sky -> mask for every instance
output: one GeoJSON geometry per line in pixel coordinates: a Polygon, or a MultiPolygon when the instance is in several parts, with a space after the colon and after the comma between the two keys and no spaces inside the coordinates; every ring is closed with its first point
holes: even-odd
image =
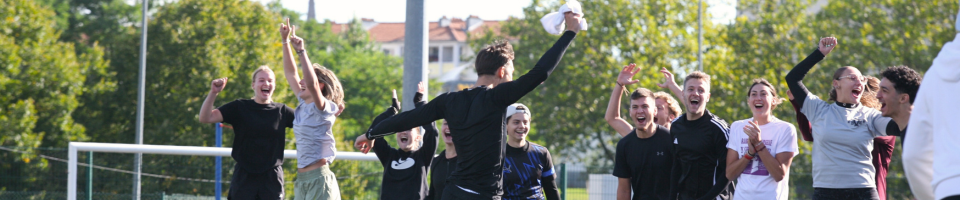
{"type": "MultiPolygon", "coordinates": [[[[444,16],[455,18],[465,18],[471,15],[476,15],[485,20],[504,20],[511,16],[524,18],[522,9],[530,5],[531,0],[425,0],[425,16],[428,21],[436,21],[444,16]]],[[[340,23],[344,23],[354,18],[370,18],[378,22],[401,22],[405,20],[405,0],[315,0],[317,16],[319,20],[328,19],[340,23]]],[[[705,0],[710,5],[708,10],[713,16],[712,21],[719,23],[730,23],[735,17],[736,0],[705,0]]],[[[280,0],[283,7],[302,13],[304,20],[308,9],[309,0],[280,0]]],[[[265,3],[275,0],[253,0],[265,3]]],[[[589,20],[590,16],[584,16],[589,20]]]]}

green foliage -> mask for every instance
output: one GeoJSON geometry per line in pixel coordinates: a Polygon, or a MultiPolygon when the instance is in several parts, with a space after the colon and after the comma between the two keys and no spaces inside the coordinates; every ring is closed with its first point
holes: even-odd
{"type": "MultiPolygon", "coordinates": [[[[32,1],[16,0],[2,0],[0,4],[0,91],[5,92],[0,98],[0,136],[0,146],[13,146],[19,148],[34,148],[42,146],[66,146],[67,141],[83,141],[89,138],[85,126],[74,121],[73,115],[82,103],[77,99],[86,92],[111,87],[111,83],[91,81],[88,76],[106,71],[107,62],[102,59],[103,50],[94,44],[88,48],[75,48],[75,44],[58,41],[61,31],[57,29],[54,12],[32,1]]],[[[46,174],[58,172],[47,166],[47,160],[36,158],[36,152],[29,150],[20,154],[18,159],[4,161],[2,167],[3,171],[10,169],[25,169],[21,176],[34,178],[23,178],[34,183],[30,185],[36,188],[63,188],[62,184],[35,179],[46,174]]],[[[0,184],[5,186],[22,184],[19,179],[0,179],[0,184]]]]}
{"type": "Polygon", "coordinates": [[[0,13],[0,55],[0,65],[3,69],[0,73],[0,90],[7,92],[0,99],[1,124],[5,124],[0,140],[0,145],[32,147],[41,146],[43,141],[47,145],[66,145],[66,141],[86,140],[85,126],[75,123],[71,115],[81,103],[76,99],[86,91],[104,87],[110,83],[88,82],[87,75],[104,71],[108,63],[101,58],[104,51],[95,46],[78,53],[71,51],[75,49],[73,44],[56,41],[61,33],[55,28],[54,13],[30,1],[8,0],[0,2],[0,6],[4,11],[0,13]]]}

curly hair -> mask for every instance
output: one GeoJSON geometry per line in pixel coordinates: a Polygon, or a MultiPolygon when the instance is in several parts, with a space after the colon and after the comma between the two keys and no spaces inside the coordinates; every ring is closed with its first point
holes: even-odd
{"type": "Polygon", "coordinates": [[[904,93],[909,95],[911,104],[915,101],[918,90],[922,81],[922,76],[916,71],[905,66],[894,66],[888,68],[881,72],[881,76],[886,79],[893,83],[895,89],[897,93],[904,94],[904,93]]]}
{"type": "Polygon", "coordinates": [[[497,70],[507,64],[507,62],[514,59],[514,51],[512,46],[507,40],[498,40],[491,44],[486,46],[477,53],[475,61],[475,68],[478,75],[495,75],[497,70]]]}

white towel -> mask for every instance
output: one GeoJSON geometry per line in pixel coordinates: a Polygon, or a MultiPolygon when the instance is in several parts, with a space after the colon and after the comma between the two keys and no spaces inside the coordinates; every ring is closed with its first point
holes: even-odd
{"type": "MultiPolygon", "coordinates": [[[[542,25],[547,32],[551,34],[558,35],[563,31],[564,27],[564,19],[565,21],[564,13],[568,12],[572,12],[578,14],[582,17],[584,16],[583,10],[579,1],[575,0],[568,0],[566,4],[562,5],[557,12],[550,13],[544,16],[541,20],[542,25]]],[[[581,30],[587,30],[587,24],[585,19],[581,19],[580,24],[581,30]]]]}

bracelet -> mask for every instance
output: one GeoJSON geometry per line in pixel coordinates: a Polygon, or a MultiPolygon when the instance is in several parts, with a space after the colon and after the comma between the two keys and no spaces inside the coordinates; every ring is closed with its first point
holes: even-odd
{"type": "Polygon", "coordinates": [[[766,147],[764,146],[761,147],[763,148],[757,149],[755,154],[758,153],[760,153],[758,152],[766,149],[766,147]]]}
{"type": "Polygon", "coordinates": [[[744,154],[744,156],[743,157],[749,160],[752,160],[753,158],[754,157],[749,154],[744,154]]]}
{"type": "Polygon", "coordinates": [[[618,82],[616,82],[617,85],[621,87],[624,87],[624,85],[618,82]]]}
{"type": "Polygon", "coordinates": [[[297,54],[301,54],[305,52],[305,50],[297,50],[296,52],[297,54]]]}

